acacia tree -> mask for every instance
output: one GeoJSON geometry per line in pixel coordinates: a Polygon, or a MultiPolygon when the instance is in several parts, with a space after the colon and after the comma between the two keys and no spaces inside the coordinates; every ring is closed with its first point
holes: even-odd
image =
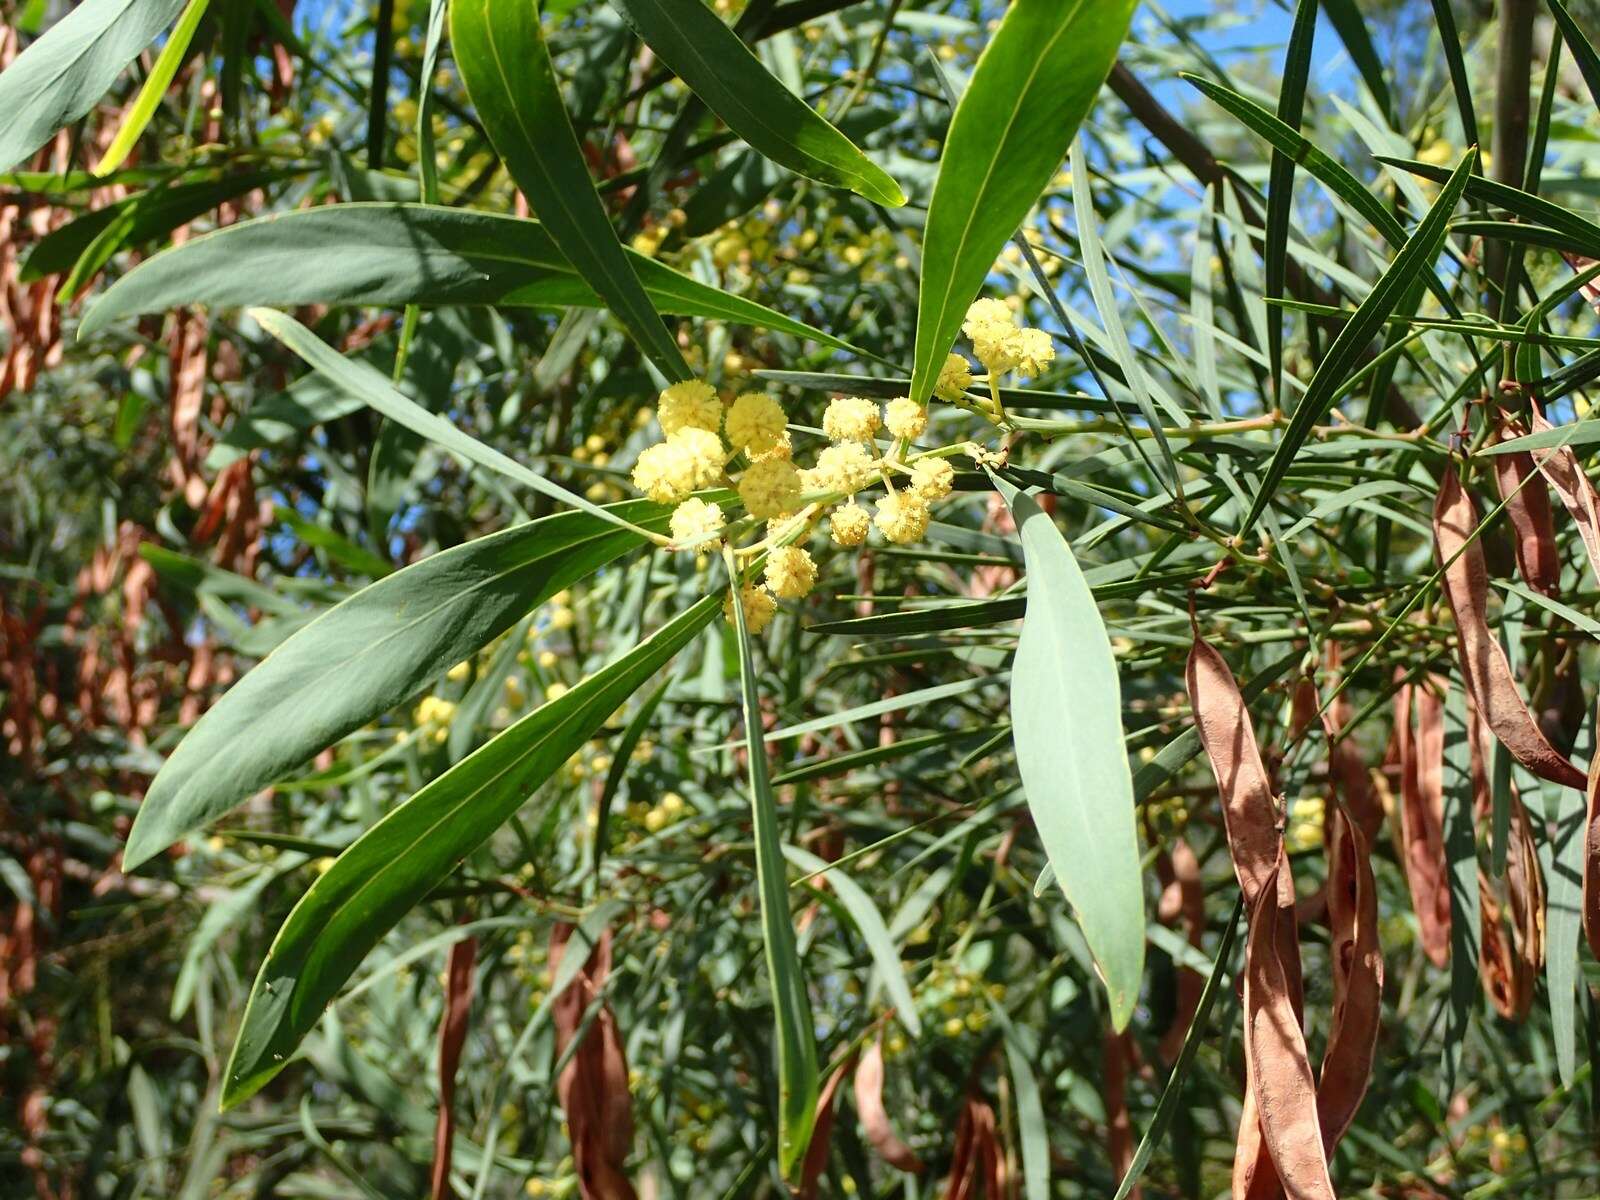
{"type": "Polygon", "coordinates": [[[4,771],[6,1169],[35,1194],[655,1195],[1336,1196],[1588,1195],[1594,1189],[1590,948],[1600,944],[1590,706],[1600,506],[1586,472],[1600,230],[1585,212],[1600,57],[1560,0],[1488,14],[1303,1],[1242,50],[1229,12],[1187,19],[1122,1],[950,3],[440,0],[356,9],[87,0],[68,13],[13,7],[0,58],[0,214],[4,771]]]}

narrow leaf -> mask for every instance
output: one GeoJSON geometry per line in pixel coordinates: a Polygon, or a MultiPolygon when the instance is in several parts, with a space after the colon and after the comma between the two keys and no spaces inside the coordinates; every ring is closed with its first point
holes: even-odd
{"type": "Polygon", "coordinates": [[[809,852],[793,846],[784,846],[784,855],[799,869],[826,882],[861,934],[895,1009],[896,1017],[913,1036],[921,1036],[921,1025],[910,988],[906,980],[899,951],[878,908],[867,892],[842,869],[831,868],[828,862],[809,852]]]}
{"type": "MultiPolygon", "coordinates": [[[[803,1159],[812,1134],[819,1079],[812,1018],[806,980],[799,959],[789,905],[776,801],[770,781],[760,702],[755,676],[752,645],[741,602],[730,605],[735,616],[739,654],[742,711],[749,775],[759,900],[766,968],[773,1001],[779,1116],[778,1138],[780,1171],[791,1177],[803,1159]]],[[[737,572],[730,572],[737,586],[737,572]]]]}
{"type": "Polygon", "coordinates": [[[497,472],[555,500],[636,533],[645,533],[613,509],[602,508],[522,465],[501,452],[468,435],[445,418],[425,409],[398,391],[382,373],[363,361],[344,357],[292,317],[270,309],[248,309],[249,315],[321,374],[391,420],[475,464],[497,472]]]}
{"type": "MultiPolygon", "coordinates": [[[[200,718],[157,774],[137,814],[123,857],[128,870],[250,797],[326,747],[416,694],[425,684],[512,626],[532,607],[643,542],[641,538],[583,513],[560,513],[441,552],[370,585],[299,629],[200,718]]],[[[630,518],[664,526],[666,510],[642,500],[618,507],[630,518]]]]}
{"type": "Polygon", "coordinates": [[[1104,624],[1072,551],[1050,517],[1027,495],[1000,478],[991,476],[1015,519],[1025,557],[1029,590],[1011,683],[1011,707],[1018,766],[1032,816],[1056,878],[1071,903],[1109,995],[1113,1028],[1125,1028],[1136,1002],[1144,962],[1144,902],[1131,773],[1123,743],[1120,682],[1104,624]]]}
{"type": "Polygon", "coordinates": [[[1133,0],[1013,0],[981,55],[952,119],[925,224],[911,397],[926,402],[968,308],[1001,251],[1057,171],[1114,62],[1136,6],[1133,0]]]}
{"type": "MultiPolygon", "coordinates": [[[[537,222],[483,212],[418,204],[352,203],[270,215],[201,235],[140,264],[96,301],[81,324],[84,337],[120,318],[194,304],[221,307],[262,305],[285,308],[313,305],[402,306],[493,305],[547,308],[596,307],[602,302],[557,248],[549,230],[537,222]]],[[[663,312],[720,319],[788,334],[848,350],[850,344],[759,304],[699,282],[651,259],[626,251],[652,303],[663,312]]]]}
{"type": "MultiPolygon", "coordinates": [[[[1287,249],[1295,172],[1295,158],[1275,146],[1271,157],[1263,254],[1266,286],[1265,297],[1270,300],[1283,297],[1288,258],[1287,249]]],[[[1287,48],[1276,117],[1289,128],[1297,131],[1301,122],[1316,25],[1319,0],[1298,0],[1287,48]]],[[[1270,312],[1268,328],[1269,367],[1274,396],[1282,407],[1282,365],[1283,313],[1270,312]]]]}
{"type": "Polygon", "coordinates": [[[0,76],[0,113],[6,114],[0,125],[0,171],[9,171],[45,143],[55,132],[83,116],[106,94],[130,62],[176,19],[184,0],[84,0],[31,45],[0,76]]]}
{"type": "Polygon", "coordinates": [[[631,650],[557,699],[541,706],[417,792],[354,842],[300,899],[278,933],[254,983],[226,1072],[222,1100],[224,1107],[235,1107],[275,1076],[364,957],[406,913],[453,873],[465,857],[485,842],[640,687],[713,619],[721,605],[718,597],[706,597],[631,650]]]}
{"type": "Polygon", "coordinates": [[[699,99],[749,145],[773,161],[820,182],[849,189],[874,202],[894,208],[906,203],[899,185],[843,135],[767,71],[745,43],[703,0],[613,0],[614,5],[650,48],[685,83],[699,99]]]}
{"type": "Polygon", "coordinates": [[[449,8],[452,49],[466,90],[497,153],[562,252],[632,336],[643,352],[670,380],[685,380],[691,374],[675,341],[649,300],[596,192],[566,109],[542,31],[538,0],[453,0],[449,8]]]}

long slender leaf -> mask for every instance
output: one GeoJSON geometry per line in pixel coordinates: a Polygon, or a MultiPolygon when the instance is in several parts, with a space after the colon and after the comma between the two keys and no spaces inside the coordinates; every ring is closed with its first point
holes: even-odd
{"type": "Polygon", "coordinates": [[[302,897],[280,929],[256,979],[225,1074],[223,1105],[231,1108],[249,1097],[281,1070],[300,1041],[365,956],[400,918],[447,878],[467,855],[484,843],[641,686],[712,620],[721,604],[714,595],[701,600],[623,656],[533,712],[417,792],[351,845],[302,897]]]}
{"type": "MultiPolygon", "coordinates": [[[[289,308],[305,305],[490,305],[553,308],[598,306],[602,301],[557,248],[549,230],[537,222],[481,212],[417,204],[353,203],[267,216],[202,235],[142,263],[107,290],[88,311],[81,326],[81,337],[97,332],[119,318],[192,304],[222,307],[261,305],[289,308]]],[[[848,349],[846,342],[764,306],[691,279],[662,264],[627,251],[651,302],[664,312],[729,320],[848,349]]]]}
{"type": "Polygon", "coordinates": [[[913,996],[906,980],[899,951],[876,904],[864,889],[843,868],[837,868],[812,853],[786,844],[782,853],[799,869],[825,881],[860,932],[890,999],[894,1003],[896,1019],[914,1036],[921,1036],[921,1026],[913,996]]]}
{"type": "Polygon", "coordinates": [[[1120,688],[1115,661],[1095,602],[1067,543],[1050,518],[1027,494],[996,476],[993,481],[1013,514],[1024,550],[1029,582],[1028,603],[1013,670],[1011,712],[1018,765],[1031,813],[1057,879],[1071,903],[1109,995],[1111,1021],[1116,1030],[1126,1027],[1138,995],[1144,960],[1144,902],[1131,773],[1123,743],[1120,688]]]}
{"type": "Polygon", "coordinates": [[[129,63],[178,17],[185,0],[85,0],[34,42],[0,76],[0,171],[9,171],[45,143],[55,132],[83,116],[106,94],[129,63]]]}
{"type": "MultiPolygon", "coordinates": [[[[365,588],[297,631],[203,715],[157,774],[139,810],[124,855],[129,870],[252,795],[322,749],[413,696],[427,682],[488,643],[548,597],[641,543],[642,538],[583,513],[563,513],[496,533],[430,557],[365,588]]],[[[641,500],[618,507],[631,519],[664,526],[667,511],[641,500]]]]}
{"type": "Polygon", "coordinates": [[[819,1087],[819,1073],[807,985],[797,950],[789,904],[776,800],[770,782],[760,700],[756,682],[751,639],[741,603],[734,603],[741,687],[741,700],[748,766],[760,910],[766,968],[773,1001],[779,1124],[778,1128],[779,1166],[785,1176],[792,1176],[803,1160],[812,1135],[819,1087]]]}
{"type": "Polygon", "coordinates": [[[553,499],[626,529],[631,526],[614,510],[603,508],[538,474],[495,449],[466,434],[448,420],[420,406],[394,388],[386,377],[367,363],[342,356],[293,318],[272,309],[248,309],[249,315],[317,371],[389,419],[469,461],[499,473],[553,499]]]}
{"type": "Polygon", "coordinates": [[[982,54],[952,119],[927,215],[911,389],[912,398],[926,402],[967,310],[998,256],[1059,167],[1112,66],[1136,7],[1132,0],[1013,0],[982,54]]]}
{"type": "Polygon", "coordinates": [[[1265,509],[1315,425],[1327,412],[1348,380],[1351,369],[1399,303],[1437,256],[1447,233],[1449,219],[1469,179],[1477,151],[1469,150],[1414,233],[1349,321],[1335,339],[1322,360],[1273,455],[1241,527],[1241,533],[1247,532],[1265,509]]]}
{"type": "Polygon", "coordinates": [[[1574,18],[1562,0],[1546,0],[1565,42],[1572,53],[1596,107],[1600,109],[1600,54],[1574,18]]]}
{"type": "Polygon", "coordinates": [[[123,117],[113,141],[93,169],[94,174],[104,176],[116,170],[126,159],[149,123],[172,82],[187,52],[195,32],[209,7],[209,0],[188,0],[188,4],[174,27],[133,105],[123,117]]]}
{"type": "MultiPolygon", "coordinates": [[[[1264,245],[1265,295],[1269,302],[1283,296],[1288,262],[1287,250],[1296,160],[1275,146],[1271,155],[1264,245]]],[[[1298,0],[1281,79],[1277,118],[1292,130],[1299,130],[1316,27],[1318,0],[1298,0]]],[[[1282,406],[1282,366],[1283,314],[1269,313],[1268,336],[1269,367],[1274,395],[1282,406]]]]}
{"type": "Polygon", "coordinates": [[[595,189],[563,101],[559,85],[542,32],[538,0],[453,0],[450,6],[451,42],[462,80],[487,133],[515,181],[564,254],[633,337],[643,352],[672,381],[691,377],[676,342],[653,307],[595,189]]]}
{"type": "Polygon", "coordinates": [[[849,189],[877,203],[896,208],[906,202],[900,186],[841,133],[768,72],[740,37],[700,0],[613,0],[613,4],[657,56],[688,85],[698,99],[757,151],[774,161],[812,179],[849,189]]]}

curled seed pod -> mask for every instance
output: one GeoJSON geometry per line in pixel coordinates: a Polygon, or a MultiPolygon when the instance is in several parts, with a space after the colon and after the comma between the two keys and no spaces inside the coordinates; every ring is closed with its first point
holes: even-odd
{"type": "Polygon", "coordinates": [[[1461,486],[1454,464],[1450,463],[1441,482],[1433,514],[1436,549],[1443,571],[1443,587],[1456,621],[1463,678],[1473,703],[1485,718],[1497,739],[1530,771],[1553,782],[1580,789],[1586,787],[1585,775],[1550,745],[1518,693],[1505,651],[1487,624],[1487,575],[1482,550],[1474,534],[1479,520],[1475,504],[1461,486]]]}
{"type": "Polygon", "coordinates": [[[1261,1135],[1288,1200],[1335,1200],[1318,1110],[1317,1097],[1299,1012],[1298,926],[1295,917],[1295,892],[1286,853],[1281,855],[1270,882],[1252,907],[1246,953],[1244,995],[1246,1068],[1259,1115],[1261,1135]]]}
{"type": "Polygon", "coordinates": [[[895,1134],[883,1101],[883,1089],[885,1074],[881,1036],[863,1051],[854,1074],[853,1088],[858,1115],[869,1143],[884,1161],[902,1171],[917,1174],[922,1173],[923,1165],[907,1145],[895,1134]]]}
{"type": "Polygon", "coordinates": [[[1435,676],[1434,687],[1405,684],[1396,694],[1396,731],[1401,760],[1401,815],[1402,861],[1419,928],[1419,940],[1430,961],[1441,968],[1448,962],[1451,924],[1448,872],[1443,837],[1443,787],[1444,703],[1442,690],[1448,682],[1435,676]],[[1412,710],[1416,713],[1416,729],[1412,728],[1412,710]]]}
{"type": "MultiPolygon", "coordinates": [[[[1493,455],[1491,461],[1496,484],[1514,535],[1514,549],[1519,572],[1530,587],[1548,596],[1555,596],[1559,585],[1560,562],[1556,547],[1549,495],[1544,479],[1538,475],[1533,454],[1527,452],[1493,455]]],[[[1495,423],[1496,442],[1521,437],[1528,431],[1519,419],[1495,405],[1490,405],[1491,420],[1495,423]]]]}

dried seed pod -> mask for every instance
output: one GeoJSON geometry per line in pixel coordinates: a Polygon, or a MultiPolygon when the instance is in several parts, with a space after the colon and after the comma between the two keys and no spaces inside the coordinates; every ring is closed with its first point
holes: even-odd
{"type": "Polygon", "coordinates": [[[851,1065],[847,1062],[829,1076],[818,1097],[812,1133],[802,1165],[800,1182],[797,1192],[798,1200],[815,1200],[818,1183],[827,1164],[831,1143],[831,1134],[836,1112],[836,1094],[851,1065]]]}
{"type": "MultiPolygon", "coordinates": [[[[1530,587],[1546,595],[1555,596],[1559,585],[1560,562],[1556,547],[1549,496],[1544,480],[1538,476],[1533,454],[1527,452],[1492,455],[1491,462],[1497,487],[1514,534],[1514,548],[1519,572],[1530,587]]],[[[1520,419],[1491,404],[1490,413],[1495,426],[1496,441],[1506,441],[1523,435],[1528,431],[1520,419]]]]}
{"type": "MultiPolygon", "coordinates": [[[[1566,445],[1551,449],[1533,452],[1531,456],[1540,473],[1550,484],[1577,525],[1594,575],[1600,581],[1600,498],[1571,448],[1566,445]]],[[[1535,432],[1547,432],[1554,428],[1536,409],[1532,416],[1532,427],[1535,432]]]]}
{"type": "Polygon", "coordinates": [[[1441,482],[1433,517],[1436,549],[1443,571],[1443,585],[1457,624],[1461,668],[1469,695],[1495,734],[1517,760],[1540,777],[1577,789],[1587,786],[1583,773],[1550,745],[1518,693],[1504,649],[1487,625],[1487,575],[1481,548],[1474,534],[1478,521],[1476,505],[1460,484],[1454,464],[1449,464],[1441,482]]]}
{"type": "Polygon", "coordinates": [[[1251,911],[1244,986],[1246,1068],[1259,1112],[1261,1135],[1288,1200],[1334,1200],[1336,1195],[1329,1174],[1313,1077],[1296,1001],[1299,982],[1297,928],[1294,912],[1294,887],[1286,854],[1281,854],[1269,888],[1263,889],[1251,911]],[[1287,961],[1289,948],[1293,947],[1294,968],[1287,961]]]}
{"type": "Polygon", "coordinates": [[[907,1145],[895,1134],[883,1100],[884,1069],[881,1035],[863,1051],[854,1074],[853,1088],[858,1115],[869,1143],[884,1161],[902,1171],[920,1175],[924,1166],[907,1145]]]}
{"type": "Polygon", "coordinates": [[[1199,736],[1217,781],[1232,860],[1248,905],[1253,907],[1260,893],[1274,875],[1282,839],[1272,787],[1255,738],[1249,715],[1237,682],[1222,656],[1201,637],[1197,628],[1186,668],[1187,688],[1199,736]]]}
{"type": "Polygon", "coordinates": [[[1402,861],[1419,928],[1419,940],[1430,961],[1441,968],[1448,962],[1451,924],[1448,873],[1442,830],[1443,798],[1444,705],[1441,690],[1448,682],[1435,677],[1437,688],[1406,684],[1396,693],[1395,710],[1396,733],[1401,760],[1401,818],[1402,861]],[[1412,710],[1416,710],[1416,729],[1411,728],[1412,710]]]}
{"type": "Polygon", "coordinates": [[[1370,1081],[1381,1022],[1383,963],[1378,937],[1377,895],[1368,846],[1362,831],[1341,805],[1330,816],[1328,847],[1328,909],[1334,981],[1333,1011],[1317,1089],[1317,1107],[1325,1150],[1330,1157],[1357,1113],[1370,1081]]]}

